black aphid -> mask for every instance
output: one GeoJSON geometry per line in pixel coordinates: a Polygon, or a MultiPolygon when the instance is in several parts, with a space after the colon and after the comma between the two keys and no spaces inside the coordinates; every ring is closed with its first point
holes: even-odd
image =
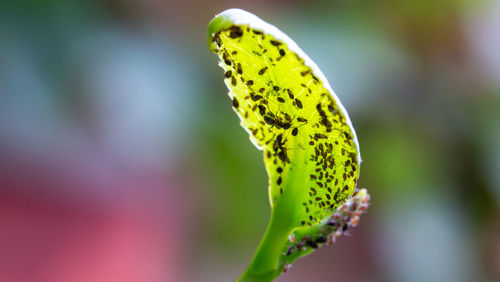
{"type": "Polygon", "coordinates": [[[264,121],[269,125],[274,125],[276,122],[274,118],[269,115],[265,115],[264,117],[264,121]]]}
{"type": "Polygon", "coordinates": [[[300,100],[299,99],[295,99],[295,101],[297,105],[298,108],[301,109],[303,108],[303,106],[300,100]]]}
{"type": "Polygon", "coordinates": [[[236,26],[232,26],[230,29],[230,32],[229,36],[234,39],[242,36],[243,34],[243,32],[240,27],[236,26]]]}

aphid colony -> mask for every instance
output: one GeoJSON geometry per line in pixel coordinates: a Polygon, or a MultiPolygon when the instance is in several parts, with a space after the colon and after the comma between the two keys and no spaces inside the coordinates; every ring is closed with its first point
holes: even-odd
{"type": "Polygon", "coordinates": [[[249,132],[252,140],[259,149],[263,149],[267,168],[278,171],[271,185],[271,198],[275,201],[286,192],[286,173],[294,168],[294,155],[305,155],[300,158],[315,165],[306,167],[311,171],[305,171],[314,185],[304,191],[302,204],[307,216],[300,220],[299,224],[311,226],[332,213],[354,190],[359,172],[357,158],[357,149],[354,143],[351,130],[334,100],[308,66],[304,65],[304,60],[282,43],[269,35],[247,27],[233,26],[214,35],[213,40],[218,54],[221,60],[220,64],[225,70],[224,77],[232,99],[232,106],[240,117],[242,126],[249,132]]]}
{"type": "Polygon", "coordinates": [[[308,234],[310,235],[296,236],[293,234],[289,237],[289,241],[283,251],[286,256],[284,261],[281,262],[283,266],[283,272],[287,272],[290,268],[293,261],[303,253],[320,247],[323,245],[331,245],[342,235],[358,225],[360,219],[360,215],[366,212],[369,204],[370,198],[365,189],[360,189],[363,191],[356,189],[352,197],[337,209],[328,219],[324,220],[322,226],[308,227],[310,230],[303,231],[301,234],[308,234]]]}

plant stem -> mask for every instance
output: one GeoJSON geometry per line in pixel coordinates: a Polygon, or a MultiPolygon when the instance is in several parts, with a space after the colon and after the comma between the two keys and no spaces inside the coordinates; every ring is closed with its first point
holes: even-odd
{"type": "Polygon", "coordinates": [[[293,228],[291,224],[283,219],[289,218],[288,216],[281,214],[276,214],[276,211],[284,210],[275,208],[273,213],[271,214],[271,218],[264,235],[254,256],[252,261],[247,269],[237,280],[238,282],[257,281],[271,281],[277,277],[281,272],[282,270],[278,268],[280,256],[291,232],[293,228]]]}

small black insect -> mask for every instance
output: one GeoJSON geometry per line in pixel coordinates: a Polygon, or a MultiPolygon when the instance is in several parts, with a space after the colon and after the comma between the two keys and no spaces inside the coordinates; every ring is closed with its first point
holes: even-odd
{"type": "Polygon", "coordinates": [[[319,248],[318,247],[318,244],[316,242],[312,241],[307,241],[307,243],[306,241],[307,245],[315,249],[319,248]]]}
{"type": "Polygon", "coordinates": [[[276,126],[279,128],[285,129],[285,130],[290,128],[291,126],[291,122],[284,122],[278,121],[277,123],[276,121],[276,126]]]}
{"type": "Polygon", "coordinates": [[[283,144],[283,134],[279,134],[276,138],[276,143],[278,147],[281,147],[283,144]]]}
{"type": "Polygon", "coordinates": [[[298,108],[301,109],[303,108],[303,106],[300,100],[299,99],[295,99],[295,101],[297,105],[298,108]]]}
{"type": "Polygon", "coordinates": [[[326,135],[319,133],[315,133],[314,137],[318,139],[326,139],[327,137],[326,135]]]}
{"type": "Polygon", "coordinates": [[[285,148],[281,148],[281,149],[278,153],[278,157],[281,161],[286,162],[287,160],[287,155],[286,150],[285,148]]]}
{"type": "Polygon", "coordinates": [[[260,115],[264,115],[266,111],[266,110],[265,106],[261,105],[258,106],[260,115]]]}
{"type": "Polygon", "coordinates": [[[218,46],[216,47],[220,47],[222,44],[222,42],[220,38],[220,33],[216,33],[218,34],[215,34],[213,38],[213,42],[218,46]]]}
{"type": "Polygon", "coordinates": [[[323,236],[321,236],[316,239],[316,243],[325,243],[327,240],[327,238],[323,236]]]}
{"type": "Polygon", "coordinates": [[[270,40],[270,43],[275,46],[277,46],[281,45],[281,42],[274,40],[270,40]]]}
{"type": "Polygon", "coordinates": [[[229,36],[234,39],[242,36],[243,34],[243,32],[240,27],[236,26],[232,26],[231,29],[229,36]]]}
{"type": "Polygon", "coordinates": [[[261,95],[254,95],[252,97],[251,95],[251,99],[254,101],[257,101],[263,98],[261,95]]]}
{"type": "Polygon", "coordinates": [[[265,115],[264,117],[264,121],[269,125],[273,125],[277,122],[276,121],[271,115],[265,115]]]}

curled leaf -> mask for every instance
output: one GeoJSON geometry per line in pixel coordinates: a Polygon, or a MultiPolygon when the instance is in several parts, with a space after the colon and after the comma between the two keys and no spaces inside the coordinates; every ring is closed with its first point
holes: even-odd
{"type": "MultiPolygon", "coordinates": [[[[245,276],[262,277],[272,277],[277,275],[285,264],[302,255],[297,253],[287,259],[282,258],[283,248],[290,248],[288,240],[289,235],[310,234],[316,236],[318,229],[327,228],[326,222],[354,193],[359,175],[360,156],[357,136],[346,111],[323,74],[312,60],[284,33],[252,14],[238,9],[229,9],[216,16],[208,25],[208,41],[210,49],[219,56],[219,64],[224,70],[224,80],[229,90],[232,106],[239,117],[243,128],[249,133],[251,140],[257,148],[263,151],[264,161],[269,178],[269,194],[272,211],[271,220],[263,240],[245,276]]],[[[321,238],[306,242],[313,248],[321,238]]]]}

